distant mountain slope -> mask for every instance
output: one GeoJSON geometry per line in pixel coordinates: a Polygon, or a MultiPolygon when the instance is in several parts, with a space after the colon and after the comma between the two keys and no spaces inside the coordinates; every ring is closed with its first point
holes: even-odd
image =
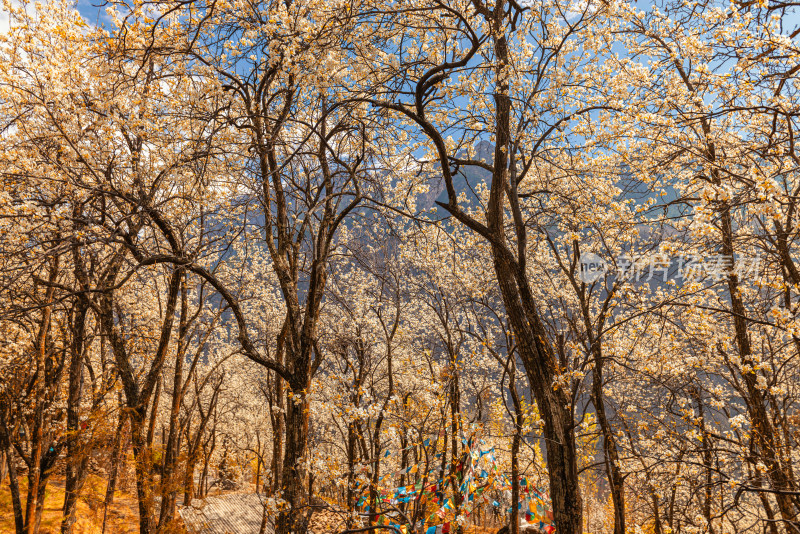
{"type": "MultiPolygon", "coordinates": [[[[436,207],[436,201],[446,203],[447,197],[444,181],[437,163],[431,171],[428,180],[429,191],[419,196],[417,200],[417,207],[422,210],[427,210],[436,207]]],[[[473,197],[473,191],[482,182],[488,182],[491,173],[477,166],[467,166],[460,169],[454,180],[454,187],[457,194],[466,193],[468,198],[473,197]]],[[[480,141],[475,146],[471,159],[492,163],[493,159],[494,146],[486,141],[480,141]]],[[[437,214],[441,216],[446,215],[441,208],[437,208],[437,214]]],[[[466,158],[467,152],[460,152],[459,157],[466,158]]]]}

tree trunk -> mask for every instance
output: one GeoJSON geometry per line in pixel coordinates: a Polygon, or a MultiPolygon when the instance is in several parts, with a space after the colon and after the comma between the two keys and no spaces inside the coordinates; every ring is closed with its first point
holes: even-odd
{"type": "MultiPolygon", "coordinates": [[[[108,508],[113,502],[119,475],[119,470],[123,460],[124,452],[127,448],[127,437],[124,437],[125,413],[121,408],[118,418],[118,421],[115,433],[113,449],[112,448],[110,471],[104,501],[103,526],[103,532],[105,532],[106,526],[108,508]]],[[[122,406],[122,402],[120,398],[120,406],[122,406]]]]}
{"type": "Polygon", "coordinates": [[[145,415],[138,411],[133,411],[130,416],[131,430],[131,435],[135,464],[136,481],[139,515],[140,534],[152,534],[155,530],[154,505],[154,482],[152,472],[152,450],[148,445],[145,433],[145,415]]]}
{"type": "Polygon", "coordinates": [[[37,490],[36,501],[36,506],[34,520],[34,532],[39,532],[40,528],[41,522],[44,506],[44,502],[46,494],[46,477],[43,477],[37,490]]]}
{"type": "Polygon", "coordinates": [[[6,455],[4,450],[0,450],[0,486],[5,480],[5,478],[8,473],[7,468],[6,455]]]}
{"type": "MultiPolygon", "coordinates": [[[[773,488],[779,491],[792,491],[797,489],[795,482],[788,474],[786,469],[780,460],[780,440],[773,426],[766,409],[764,395],[757,385],[757,370],[742,369],[740,374],[745,385],[746,394],[744,398],[752,423],[759,454],[767,468],[767,475],[773,488]]],[[[730,272],[727,278],[736,343],[743,367],[748,366],[755,368],[758,364],[753,357],[747,325],[747,312],[740,293],[738,275],[730,272]]],[[[722,252],[724,256],[733,258],[734,254],[733,239],[733,228],[728,205],[721,208],[722,252]]],[[[789,529],[795,519],[797,512],[790,496],[784,493],[775,494],[781,516],[789,529]]],[[[797,527],[793,527],[793,531],[800,532],[797,527]]]]}
{"type": "Polygon", "coordinates": [[[654,534],[663,534],[663,528],[661,519],[660,514],[660,509],[658,499],[658,497],[655,492],[651,488],[650,494],[653,507],[654,521],[654,534]]]}
{"type": "Polygon", "coordinates": [[[67,453],[65,491],[61,529],[62,534],[70,534],[74,523],[78,497],[83,485],[90,451],[84,449],[88,444],[83,438],[80,426],[80,403],[83,386],[83,366],[85,326],[89,302],[85,296],[80,296],[76,305],[72,331],[72,342],[69,368],[67,410],[67,453]]]}
{"type": "MultiPolygon", "coordinates": [[[[726,279],[731,305],[731,318],[734,326],[735,340],[741,364],[736,366],[745,385],[744,398],[752,424],[752,429],[758,449],[758,454],[767,468],[767,476],[773,489],[778,491],[775,496],[781,516],[787,528],[795,532],[800,532],[794,521],[798,510],[787,491],[797,491],[797,484],[781,461],[780,457],[781,443],[766,409],[764,395],[757,385],[758,372],[757,368],[758,364],[753,355],[748,326],[748,316],[740,290],[738,276],[734,271],[728,271],[726,279]]],[[[703,154],[711,169],[709,175],[705,177],[710,183],[718,187],[723,185],[711,121],[708,117],[701,117],[700,121],[705,139],[705,144],[703,154]]],[[[729,201],[716,201],[716,210],[719,215],[720,240],[722,256],[733,259],[735,251],[734,242],[735,235],[729,201]]],[[[675,58],[675,66],[687,89],[693,93],[697,92],[695,86],[684,70],[680,60],[675,58]]],[[[788,263],[784,262],[786,267],[790,269],[788,263]]]]}
{"type": "Polygon", "coordinates": [[[273,442],[271,462],[272,482],[272,492],[277,493],[280,489],[282,479],[283,461],[283,452],[285,429],[285,406],[282,380],[275,372],[275,390],[276,400],[275,405],[278,409],[271,414],[273,438],[273,442]]]}
{"type": "Polygon", "coordinates": [[[509,358],[511,362],[511,370],[509,373],[509,387],[514,407],[514,433],[512,438],[511,459],[511,499],[510,534],[519,534],[520,518],[520,484],[519,461],[519,451],[521,443],[521,434],[524,421],[524,417],[516,387],[515,379],[516,373],[515,355],[512,353],[509,358]]]}
{"type": "MultiPolygon", "coordinates": [[[[494,167],[486,213],[486,233],[490,241],[495,273],[509,321],[515,335],[520,356],[531,385],[538,409],[543,418],[550,488],[555,526],[559,534],[578,534],[582,533],[583,509],[578,474],[571,392],[558,385],[555,379],[559,369],[538,312],[526,271],[526,228],[521,219],[515,182],[509,180],[509,167],[517,164],[509,159],[509,148],[511,144],[511,101],[506,70],[510,64],[507,39],[500,26],[505,15],[501,1],[495,7],[493,24],[495,33],[494,50],[496,59],[495,74],[498,81],[494,92],[495,108],[496,142],[494,153],[494,167]],[[509,200],[516,232],[516,255],[507,244],[505,217],[506,212],[505,199],[509,200]]],[[[450,202],[455,204],[456,200],[451,194],[450,202]]]]}
{"type": "Polygon", "coordinates": [[[34,388],[36,401],[33,409],[34,417],[31,441],[31,452],[28,464],[28,486],[25,513],[25,534],[36,534],[36,522],[35,517],[41,479],[41,470],[44,442],[44,408],[46,385],[46,367],[47,345],[51,322],[52,308],[52,302],[55,290],[54,284],[58,271],[57,258],[51,266],[49,276],[49,285],[44,296],[45,305],[42,309],[42,315],[36,339],[35,351],[36,357],[35,384],[34,388]]]}
{"type": "MultiPolygon", "coordinates": [[[[26,499],[24,529],[25,534],[36,534],[36,520],[37,498],[41,481],[41,466],[43,442],[44,438],[43,433],[43,410],[41,402],[37,402],[34,414],[35,420],[32,441],[31,457],[28,464],[28,486],[26,499]]],[[[38,397],[40,401],[44,401],[42,397],[38,397]]]]}
{"type": "MultiPolygon", "coordinates": [[[[155,435],[155,425],[158,413],[159,403],[162,385],[162,378],[159,374],[156,384],[155,391],[153,395],[152,403],[146,438],[146,444],[151,450],[151,454],[155,435]]],[[[149,467],[151,471],[154,466],[152,463],[149,467]]]]}
{"type": "Polygon", "coordinates": [[[306,454],[308,423],[308,402],[305,396],[305,389],[307,385],[305,381],[301,384],[295,384],[292,390],[294,398],[288,399],[286,413],[286,442],[285,446],[282,485],[285,500],[290,503],[291,509],[280,514],[278,519],[276,532],[280,534],[287,534],[291,532],[304,533],[307,529],[309,513],[309,497],[306,493],[305,470],[303,464],[306,454]]]}
{"type": "MultiPolygon", "coordinates": [[[[455,460],[461,457],[459,449],[460,413],[460,393],[459,378],[456,358],[455,354],[451,353],[451,365],[452,369],[450,399],[450,411],[451,455],[453,462],[453,471],[451,475],[452,479],[454,494],[454,513],[459,516],[463,500],[463,495],[460,490],[460,485],[464,478],[465,466],[461,466],[461,470],[457,471],[458,465],[455,460]]],[[[463,526],[459,524],[456,528],[458,534],[463,533],[463,526]]]]}
{"type": "Polygon", "coordinates": [[[261,523],[258,534],[265,534],[267,529],[268,519],[268,511],[267,502],[265,499],[263,506],[261,523]]]}
{"type": "Polygon", "coordinates": [[[143,381],[135,376],[124,338],[114,318],[114,292],[113,288],[116,272],[113,268],[102,286],[106,289],[101,295],[101,321],[103,329],[110,341],[116,365],[122,384],[130,420],[131,436],[135,461],[136,481],[140,515],[140,534],[150,534],[155,530],[152,443],[155,417],[157,409],[163,363],[169,346],[183,271],[179,269],[172,270],[168,288],[168,295],[163,317],[159,342],[149,369],[143,381]],[[145,436],[145,427],[147,408],[152,400],[153,406],[150,425],[145,436]]]}
{"type": "Polygon", "coordinates": [[[204,461],[200,485],[200,498],[205,498],[207,495],[209,490],[208,483],[208,476],[210,461],[216,446],[216,429],[214,425],[211,430],[211,434],[208,440],[204,443],[203,450],[204,455],[203,458],[204,461]]]}
{"type": "MultiPolygon", "coordinates": [[[[283,380],[277,372],[266,371],[274,377],[273,389],[270,393],[270,418],[273,436],[273,444],[271,461],[272,483],[272,494],[276,493],[280,490],[282,479],[282,470],[283,462],[282,453],[284,444],[285,424],[285,396],[283,380]]],[[[288,327],[288,322],[285,322],[283,329],[277,340],[276,357],[277,363],[282,365],[286,332],[288,327]]]]}
{"type": "Polygon", "coordinates": [[[582,516],[583,512],[578,473],[571,395],[561,387],[554,387],[557,365],[529,292],[518,286],[511,267],[505,259],[504,251],[500,251],[495,249],[495,268],[509,319],[516,336],[520,355],[525,367],[539,411],[545,423],[543,433],[545,438],[547,462],[554,521],[557,532],[565,534],[580,534],[582,530],[582,516]]]}
{"type": "Polygon", "coordinates": [[[603,449],[606,473],[609,483],[614,511],[614,534],[626,534],[624,481],[619,464],[619,456],[615,436],[607,417],[603,392],[602,361],[599,354],[595,357],[595,365],[593,371],[592,396],[598,421],[603,439],[603,449]]]}
{"type": "MultiPolygon", "coordinates": [[[[408,430],[406,425],[402,425],[402,430],[400,434],[401,453],[400,474],[401,472],[399,486],[401,487],[405,487],[406,475],[405,471],[408,466],[408,453],[407,449],[408,445],[408,430]]],[[[401,512],[406,513],[408,507],[406,503],[400,503],[401,512]]],[[[408,394],[404,398],[403,406],[405,406],[408,394]]]]}
{"type": "MultiPolygon", "coordinates": [[[[347,466],[348,470],[346,496],[346,501],[347,511],[351,512],[355,510],[355,489],[354,485],[355,479],[355,450],[356,446],[355,423],[351,420],[348,424],[347,443],[347,466]]],[[[348,513],[346,528],[349,529],[355,528],[355,524],[352,517],[352,514],[348,513]]]]}
{"type": "Polygon", "coordinates": [[[0,445],[3,449],[4,454],[8,469],[9,483],[9,487],[11,495],[12,507],[14,515],[16,534],[24,534],[24,519],[19,482],[13,451],[10,442],[10,438],[5,420],[5,415],[4,411],[0,413],[0,445]]]}
{"type": "Polygon", "coordinates": [[[194,494],[194,486],[195,488],[194,480],[197,458],[191,457],[187,460],[184,481],[184,493],[183,506],[187,506],[191,505],[194,494]]]}
{"type": "Polygon", "coordinates": [[[188,301],[185,272],[181,281],[181,309],[174,369],[172,394],[170,411],[168,436],[163,455],[163,466],[161,476],[161,506],[159,516],[159,530],[165,529],[174,519],[178,486],[176,471],[179,452],[178,441],[180,431],[179,426],[179,418],[183,397],[183,366],[186,353],[186,340],[188,328],[188,301]]]}

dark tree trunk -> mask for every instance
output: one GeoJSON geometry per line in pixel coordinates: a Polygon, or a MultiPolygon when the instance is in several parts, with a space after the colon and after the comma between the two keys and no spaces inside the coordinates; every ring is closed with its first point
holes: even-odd
{"type": "Polygon", "coordinates": [[[593,371],[592,396],[603,440],[604,463],[611,493],[614,515],[614,534],[626,534],[624,479],[621,472],[616,439],[607,416],[603,391],[602,360],[597,354],[593,371]]]}
{"type": "Polygon", "coordinates": [[[187,506],[191,505],[194,495],[194,488],[195,486],[194,481],[197,459],[190,457],[187,461],[185,469],[184,482],[183,486],[184,490],[183,506],[187,506]]]}
{"type": "MultiPolygon", "coordinates": [[[[270,393],[270,418],[273,435],[273,442],[271,462],[272,482],[272,490],[273,494],[277,493],[281,488],[283,465],[283,453],[285,430],[285,402],[284,381],[278,373],[273,371],[268,371],[274,379],[274,384],[270,393]]],[[[276,355],[276,362],[281,366],[284,362],[284,349],[288,326],[287,320],[277,340],[276,355]]]]}
{"type": "MultiPolygon", "coordinates": [[[[119,472],[123,459],[125,450],[127,450],[127,436],[124,436],[124,428],[126,419],[124,410],[120,410],[114,440],[110,462],[110,471],[104,501],[103,526],[103,532],[105,532],[106,526],[108,508],[113,502],[119,476],[119,472]]],[[[122,407],[122,401],[120,398],[120,407],[122,407]]]]}
{"type": "Polygon", "coordinates": [[[284,490],[284,499],[291,504],[291,510],[281,513],[278,519],[276,531],[282,534],[292,532],[305,533],[307,529],[310,510],[309,505],[309,497],[306,492],[306,474],[303,465],[306,454],[309,406],[305,396],[307,382],[305,380],[291,388],[294,398],[288,399],[286,411],[286,438],[282,482],[284,490]]]}
{"type": "Polygon", "coordinates": [[[46,482],[47,476],[42,477],[42,481],[37,489],[35,514],[34,521],[34,532],[38,533],[40,529],[42,516],[44,507],[44,502],[46,494],[46,482]]]}
{"type": "Polygon", "coordinates": [[[6,460],[6,455],[4,449],[0,449],[0,486],[5,480],[5,478],[8,473],[7,467],[8,467],[6,460]]]}
{"type": "MultiPolygon", "coordinates": [[[[355,499],[356,495],[355,490],[355,451],[356,447],[355,422],[351,421],[348,423],[347,440],[347,466],[348,470],[346,496],[346,504],[348,512],[355,511],[355,499]]],[[[352,518],[352,515],[348,514],[347,525],[347,529],[353,529],[355,524],[352,518]]]]}
{"type": "Polygon", "coordinates": [[[650,491],[650,494],[653,507],[654,519],[654,534],[663,534],[663,529],[659,504],[658,500],[658,496],[652,491],[650,491]]]}
{"type": "Polygon", "coordinates": [[[0,406],[0,446],[3,450],[8,469],[9,483],[16,534],[24,534],[24,519],[19,482],[14,455],[11,445],[5,418],[6,416],[5,412],[0,406]]]}
{"type": "MultiPolygon", "coordinates": [[[[464,469],[457,471],[457,467],[456,459],[462,457],[459,450],[460,420],[460,392],[459,377],[455,353],[451,353],[451,365],[452,369],[450,399],[450,437],[451,457],[453,460],[453,471],[451,475],[454,493],[455,514],[459,516],[463,500],[463,494],[459,491],[459,487],[463,479],[464,469]],[[462,478],[459,478],[459,472],[462,478]]],[[[460,534],[464,531],[460,523],[457,527],[457,533],[460,534]]]]}
{"type": "MultiPolygon", "coordinates": [[[[26,499],[24,529],[25,534],[36,534],[36,523],[35,518],[40,485],[42,483],[41,468],[41,463],[43,452],[43,428],[44,424],[43,417],[43,407],[40,401],[34,410],[35,419],[32,444],[31,457],[28,462],[28,486],[26,499]]],[[[38,399],[42,401],[43,394],[38,399]]]]}
{"type": "MultiPolygon", "coordinates": [[[[152,455],[152,446],[154,442],[155,432],[155,424],[157,419],[162,385],[162,378],[160,374],[159,375],[156,382],[155,391],[153,395],[147,432],[146,437],[146,446],[150,449],[152,455]]],[[[151,470],[156,466],[152,462],[149,467],[151,470]]]]}
{"type": "MultiPolygon", "coordinates": [[[[800,532],[800,528],[794,526],[799,507],[788,493],[799,490],[796,482],[791,475],[791,471],[781,462],[781,439],[774,427],[766,408],[765,397],[757,385],[758,371],[741,372],[742,368],[757,368],[758,363],[753,355],[748,325],[748,314],[742,297],[738,275],[732,271],[728,271],[726,279],[731,306],[730,314],[734,329],[736,346],[741,364],[732,369],[735,373],[738,368],[744,386],[743,396],[752,424],[752,429],[759,455],[767,469],[767,476],[773,489],[777,491],[775,496],[781,516],[787,527],[796,532],[800,532]]],[[[712,123],[708,117],[700,117],[700,124],[705,137],[703,155],[711,171],[704,178],[710,183],[718,187],[723,185],[723,180],[719,165],[712,123]]],[[[730,202],[720,200],[715,206],[719,217],[720,241],[722,256],[733,259],[735,252],[735,234],[730,202]]],[[[680,60],[676,58],[674,62],[675,67],[688,91],[692,93],[698,92],[695,85],[685,70],[680,60]]],[[[784,266],[792,278],[796,279],[797,274],[792,261],[783,261],[784,266]]],[[[783,247],[779,242],[779,249],[783,247]]]]}
{"type": "Polygon", "coordinates": [[[55,291],[54,284],[58,271],[58,263],[55,259],[50,269],[49,278],[50,285],[47,289],[44,298],[45,305],[42,310],[42,314],[36,339],[35,352],[36,356],[34,386],[35,404],[33,408],[33,426],[31,440],[31,451],[30,456],[27,460],[28,470],[28,484],[24,526],[25,534],[33,534],[37,533],[36,512],[40,485],[42,481],[41,467],[44,453],[45,427],[44,413],[47,382],[47,345],[51,325],[52,303],[55,291]]]}
{"type": "Polygon", "coordinates": [[[159,516],[159,531],[167,528],[174,519],[178,487],[177,472],[177,464],[179,452],[178,446],[180,429],[179,415],[183,399],[184,386],[183,379],[183,366],[186,355],[186,347],[189,323],[188,310],[188,300],[186,282],[186,276],[184,272],[181,282],[181,309],[176,348],[169,423],[169,431],[163,455],[163,466],[161,476],[161,504],[159,516]]]}
{"type": "Polygon", "coordinates": [[[509,387],[514,407],[514,433],[512,438],[511,459],[511,499],[510,534],[519,534],[520,512],[520,484],[519,461],[519,452],[522,436],[521,436],[524,420],[524,416],[515,383],[516,367],[514,360],[516,356],[512,354],[509,359],[511,362],[511,370],[509,373],[509,387]]]}
{"type": "Polygon", "coordinates": [[[155,532],[154,503],[154,482],[152,472],[152,450],[148,445],[145,433],[145,415],[140,412],[133,412],[130,417],[131,431],[131,439],[135,464],[136,482],[139,516],[140,534],[150,534],[155,532]]]}
{"type": "Polygon", "coordinates": [[[215,426],[211,428],[209,439],[204,442],[203,449],[203,466],[201,478],[199,486],[200,488],[199,497],[204,499],[207,495],[209,490],[208,479],[209,469],[211,457],[216,447],[216,428],[215,426]]]}
{"type": "MultiPolygon", "coordinates": [[[[401,473],[399,485],[401,487],[406,487],[406,475],[405,471],[408,466],[408,453],[407,449],[408,445],[408,430],[405,424],[403,426],[400,434],[401,452],[400,474],[401,473]]],[[[407,509],[406,503],[401,503],[401,510],[405,513],[407,509]]],[[[408,398],[408,393],[404,398],[403,406],[405,406],[408,398]]]]}
{"type": "Polygon", "coordinates": [[[215,386],[207,410],[203,410],[202,404],[198,401],[197,405],[200,415],[200,424],[192,439],[191,434],[191,418],[186,424],[187,459],[184,480],[184,506],[190,505],[195,495],[195,484],[194,475],[201,453],[201,447],[204,453],[204,467],[199,482],[199,496],[205,495],[203,485],[207,472],[209,452],[206,454],[207,445],[210,440],[212,453],[215,445],[215,427],[211,429],[209,440],[202,442],[206,427],[214,414],[219,392],[222,384],[221,379],[215,386]]]}
{"type": "MultiPolygon", "coordinates": [[[[513,148],[511,132],[511,114],[512,104],[507,73],[510,66],[508,44],[504,26],[511,10],[505,0],[500,0],[491,8],[484,5],[479,9],[493,34],[494,74],[497,81],[494,90],[494,110],[495,144],[490,191],[485,213],[485,223],[462,211],[454,184],[452,164],[444,138],[424,116],[424,104],[417,101],[415,119],[435,143],[449,201],[442,205],[458,220],[483,237],[490,245],[496,279],[500,290],[506,313],[515,337],[519,354],[529,380],[536,403],[543,420],[550,488],[555,526],[559,534],[578,534],[582,533],[583,509],[578,473],[571,391],[555,382],[560,368],[541,320],[529,282],[527,268],[527,228],[521,210],[516,178],[517,161],[509,157],[513,148]],[[506,215],[510,211],[513,217],[513,225],[507,224],[506,215]],[[509,240],[509,232],[513,232],[513,238],[509,240]]],[[[433,80],[419,83],[418,94],[425,94],[427,83],[434,85],[433,80]]],[[[476,43],[473,54],[481,44],[476,43]]]]}
{"type": "MultiPolygon", "coordinates": [[[[508,149],[511,143],[510,128],[511,99],[508,95],[508,81],[500,81],[495,93],[497,136],[494,157],[494,167],[487,212],[488,229],[494,239],[492,250],[495,272],[509,321],[516,336],[519,353],[527,373],[538,408],[543,419],[549,479],[555,526],[559,534],[581,534],[583,509],[578,475],[571,393],[560,387],[554,387],[558,366],[529,286],[525,255],[526,231],[520,219],[516,185],[510,183],[508,149]],[[505,246],[504,199],[508,194],[514,212],[519,252],[517,257],[505,246]]],[[[508,49],[506,37],[501,34],[495,41],[494,48],[498,63],[497,76],[498,80],[506,80],[504,70],[508,64],[508,49]]],[[[495,13],[496,18],[505,15],[495,13]]]]}
{"type": "Polygon", "coordinates": [[[577,465],[577,454],[575,442],[571,394],[560,387],[554,388],[557,365],[545,331],[535,310],[532,297],[525,287],[519,287],[511,265],[504,259],[505,251],[495,250],[495,268],[509,319],[516,335],[520,355],[525,367],[536,402],[545,424],[543,431],[545,439],[548,471],[555,527],[559,533],[578,534],[582,533],[582,519],[583,511],[577,465]]]}
{"type": "Polygon", "coordinates": [[[125,396],[131,432],[131,442],[133,447],[139,512],[140,534],[152,534],[156,527],[154,513],[154,489],[152,443],[155,417],[161,378],[161,372],[171,336],[181,278],[183,271],[175,268],[171,275],[168,288],[168,295],[157,349],[144,380],[138,379],[135,375],[124,339],[114,318],[114,298],[113,283],[115,278],[112,271],[105,283],[106,290],[101,296],[101,320],[104,332],[109,338],[125,396]],[[147,407],[152,402],[153,406],[150,423],[146,429],[147,407]]]}
{"type": "Polygon", "coordinates": [[[85,327],[89,302],[85,296],[80,296],[75,307],[72,331],[72,342],[69,367],[67,409],[67,454],[65,488],[65,497],[63,507],[63,518],[61,526],[61,534],[70,534],[74,523],[78,497],[83,485],[89,456],[88,445],[81,432],[79,411],[83,385],[83,367],[85,327]]]}

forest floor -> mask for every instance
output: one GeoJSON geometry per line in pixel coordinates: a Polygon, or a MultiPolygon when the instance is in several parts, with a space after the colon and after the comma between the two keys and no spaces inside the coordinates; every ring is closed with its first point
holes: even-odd
{"type": "MultiPolygon", "coordinates": [[[[77,518],[73,530],[73,534],[103,534],[103,500],[107,481],[100,477],[90,474],[78,503],[77,518]]],[[[108,508],[105,534],[138,534],[138,514],[136,496],[122,491],[116,491],[113,504],[108,508]]],[[[54,477],[48,483],[46,492],[45,503],[39,534],[59,534],[64,496],[64,482],[62,478],[54,477]]],[[[4,481],[0,487],[0,534],[9,534],[15,531],[13,511],[8,481],[4,481]]],[[[312,530],[317,534],[333,534],[342,529],[339,517],[332,514],[320,514],[312,521],[312,530]]],[[[493,534],[498,527],[484,527],[472,525],[468,527],[465,534],[493,534]]],[[[24,500],[27,483],[26,477],[21,477],[19,483],[24,500]]],[[[237,495],[218,495],[216,499],[230,497],[237,495]]]]}
{"type": "MultiPolygon", "coordinates": [[[[73,534],[101,534],[103,522],[103,502],[106,485],[106,480],[90,474],[78,503],[76,522],[73,529],[73,534]]],[[[118,490],[115,494],[114,502],[108,509],[105,534],[134,534],[138,532],[138,514],[136,497],[118,490]]],[[[60,530],[64,497],[64,479],[54,478],[49,481],[46,491],[45,504],[39,534],[57,534],[60,530]]],[[[0,485],[0,533],[15,533],[14,518],[9,485],[7,481],[0,485]]],[[[19,482],[24,501],[27,484],[25,477],[21,477],[19,482]]]]}

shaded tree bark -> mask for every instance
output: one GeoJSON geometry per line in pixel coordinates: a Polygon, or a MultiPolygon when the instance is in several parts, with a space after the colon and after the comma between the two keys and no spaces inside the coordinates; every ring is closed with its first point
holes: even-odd
{"type": "Polygon", "coordinates": [[[152,433],[146,427],[148,406],[159,381],[163,364],[171,335],[182,274],[182,269],[178,268],[172,271],[169,282],[167,300],[165,307],[158,346],[143,381],[138,380],[133,369],[126,344],[119,327],[114,318],[114,297],[113,282],[116,277],[114,270],[110,271],[100,298],[101,322],[105,333],[109,340],[125,395],[132,446],[134,455],[139,515],[140,534],[152,534],[157,527],[154,515],[154,483],[152,471],[152,433]]]}
{"type": "Polygon", "coordinates": [[[68,377],[67,420],[67,459],[65,483],[65,497],[63,507],[63,518],[61,526],[61,534],[69,534],[76,519],[77,500],[85,479],[86,469],[89,457],[88,444],[81,434],[79,410],[83,386],[83,372],[84,342],[89,301],[85,295],[80,295],[75,306],[72,330],[72,341],[68,377]]]}

